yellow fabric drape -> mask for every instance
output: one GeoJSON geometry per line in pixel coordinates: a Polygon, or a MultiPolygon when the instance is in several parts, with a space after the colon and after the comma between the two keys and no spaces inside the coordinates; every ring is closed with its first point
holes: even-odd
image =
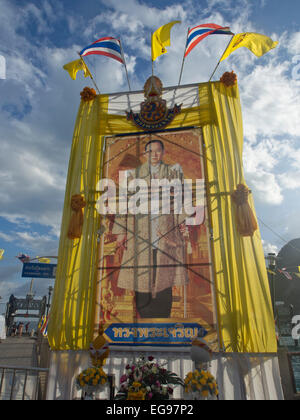
{"type": "MultiPolygon", "coordinates": [[[[211,94],[215,110],[215,124],[203,126],[203,130],[207,153],[207,163],[211,202],[211,211],[214,239],[215,275],[219,323],[223,344],[227,351],[248,352],[277,352],[274,320],[262,245],[259,231],[255,232],[254,236],[243,238],[238,233],[230,194],[221,194],[228,192],[233,192],[238,184],[245,183],[242,160],[243,142],[242,119],[239,96],[237,86],[228,89],[220,83],[211,84],[211,94]]],[[[255,215],[252,196],[249,196],[249,203],[255,215]]]]}
{"type": "MultiPolygon", "coordinates": [[[[191,126],[202,126],[206,148],[211,214],[214,236],[213,248],[215,261],[216,294],[221,341],[228,351],[265,352],[276,352],[276,338],[268,283],[261,241],[258,230],[252,238],[241,238],[237,232],[230,195],[239,183],[245,183],[243,174],[242,159],[243,142],[242,119],[237,85],[229,89],[218,82],[199,85],[200,106],[182,111],[167,128],[177,128],[191,126]]],[[[93,338],[97,275],[96,261],[97,257],[96,234],[100,221],[95,209],[96,185],[101,175],[101,156],[103,136],[108,135],[138,132],[137,128],[123,116],[107,114],[109,97],[101,94],[93,102],[81,103],[76,122],[70,160],[62,224],[57,275],[48,330],[48,338],[52,350],[74,350],[87,349],[93,338]],[[73,194],[82,194],[87,204],[85,210],[82,236],[80,240],[71,241],[66,237],[71,215],[70,201],[73,194]]],[[[248,201],[254,210],[251,196],[248,201]]]]}
{"type": "Polygon", "coordinates": [[[99,117],[107,110],[108,102],[108,97],[102,96],[90,102],[81,102],[76,120],[68,172],[59,248],[57,273],[51,310],[48,328],[49,334],[49,342],[52,349],[59,350],[87,349],[92,339],[92,332],[94,321],[94,309],[97,266],[96,262],[97,256],[97,239],[96,234],[99,227],[99,218],[95,208],[96,194],[95,196],[96,185],[101,175],[101,161],[102,139],[99,126],[99,117]],[[73,195],[78,193],[84,196],[86,204],[84,211],[83,231],[80,239],[70,240],[67,236],[70,220],[72,215],[71,200],[73,195]]]}

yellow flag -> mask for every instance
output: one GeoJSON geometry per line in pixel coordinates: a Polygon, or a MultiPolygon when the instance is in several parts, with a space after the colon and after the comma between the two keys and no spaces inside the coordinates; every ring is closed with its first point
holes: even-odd
{"type": "Polygon", "coordinates": [[[278,45],[277,41],[275,42],[270,38],[264,35],[256,33],[252,33],[244,33],[236,34],[232,39],[228,47],[222,57],[220,61],[224,60],[233,52],[242,47],[246,47],[247,48],[258,57],[262,56],[278,45]]]}
{"type": "Polygon", "coordinates": [[[49,264],[51,260],[50,259],[41,257],[42,258],[38,257],[37,257],[39,262],[41,263],[45,263],[49,264]]]}
{"type": "Polygon", "coordinates": [[[69,74],[72,79],[75,80],[78,71],[83,70],[84,72],[84,76],[86,77],[90,76],[90,73],[87,67],[82,59],[80,59],[70,62],[63,66],[63,67],[69,74]]]}
{"type": "Polygon", "coordinates": [[[3,258],[4,252],[5,252],[4,249],[0,249],[0,260],[4,259],[3,258]]]}
{"type": "Polygon", "coordinates": [[[157,57],[167,52],[166,47],[171,45],[170,44],[170,31],[174,24],[181,23],[181,21],[173,21],[163,26],[162,26],[158,29],[152,34],[152,61],[155,61],[157,57]]]}

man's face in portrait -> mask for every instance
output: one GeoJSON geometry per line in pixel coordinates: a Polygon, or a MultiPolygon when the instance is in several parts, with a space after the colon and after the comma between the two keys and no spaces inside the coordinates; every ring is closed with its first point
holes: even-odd
{"type": "Polygon", "coordinates": [[[153,166],[156,166],[161,162],[163,158],[164,152],[163,148],[160,142],[152,142],[146,147],[146,151],[144,152],[148,155],[148,159],[149,163],[153,166]]]}

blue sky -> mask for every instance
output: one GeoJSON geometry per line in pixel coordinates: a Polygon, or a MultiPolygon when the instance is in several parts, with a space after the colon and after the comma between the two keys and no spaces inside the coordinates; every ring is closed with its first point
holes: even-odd
{"type": "MultiPolygon", "coordinates": [[[[247,50],[241,49],[221,64],[215,76],[216,81],[226,71],[234,70],[238,76],[243,111],[245,139],[244,162],[246,179],[253,192],[259,219],[276,231],[276,235],[262,223],[260,227],[266,252],[277,251],[285,244],[278,235],[289,241],[300,236],[299,214],[300,210],[300,25],[297,21],[300,14],[300,3],[295,0],[189,0],[185,1],[95,0],[80,1],[76,0],[0,0],[0,54],[6,59],[6,79],[0,79],[0,140],[1,144],[0,165],[0,247],[5,249],[4,259],[0,263],[0,296],[6,298],[12,293],[22,297],[29,289],[30,279],[21,279],[22,264],[14,257],[21,251],[30,255],[57,255],[57,250],[67,170],[73,130],[82,87],[92,84],[79,73],[76,81],[72,81],[62,67],[66,63],[77,58],[76,52],[98,38],[105,36],[120,36],[124,48],[132,89],[140,89],[151,72],[150,51],[150,33],[171,20],[180,19],[183,24],[174,26],[172,33],[172,43],[168,53],[158,59],[154,70],[166,86],[175,85],[178,80],[187,28],[198,24],[212,22],[222,25],[229,25],[234,33],[249,31],[263,33],[280,42],[277,48],[259,60],[247,50]]],[[[208,80],[228,41],[227,37],[209,37],[187,57],[182,83],[204,82],[208,80]]],[[[118,63],[103,57],[87,58],[88,63],[102,93],[128,90],[123,67],[118,63]]],[[[34,287],[37,295],[46,294],[50,281],[36,281],[34,287]]]]}

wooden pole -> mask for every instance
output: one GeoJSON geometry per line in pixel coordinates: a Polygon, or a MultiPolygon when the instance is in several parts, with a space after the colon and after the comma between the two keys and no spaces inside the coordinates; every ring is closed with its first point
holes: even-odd
{"type": "Polygon", "coordinates": [[[127,80],[128,85],[129,89],[130,92],[131,90],[131,88],[128,74],[126,62],[125,58],[124,53],[123,47],[120,38],[119,40],[121,51],[122,56],[124,64],[127,80]]]}
{"type": "Polygon", "coordinates": [[[151,32],[151,54],[152,70],[152,76],[154,76],[154,62],[152,56],[153,58],[153,32],[151,32]]]}
{"type": "Polygon", "coordinates": [[[186,45],[187,45],[188,36],[190,29],[191,28],[188,28],[187,33],[186,41],[184,51],[182,62],[181,70],[179,78],[178,86],[180,86],[181,81],[182,77],[183,71],[185,60],[186,45]]]}
{"type": "Polygon", "coordinates": [[[230,40],[223,53],[214,70],[209,80],[209,82],[210,82],[217,70],[221,62],[221,59],[227,50],[232,40],[235,35],[236,34],[233,34],[230,40]]]}
{"type": "Polygon", "coordinates": [[[92,74],[89,69],[87,65],[83,59],[83,58],[80,54],[80,53],[77,54],[81,57],[80,58],[86,67],[88,71],[94,85],[99,94],[101,94],[99,89],[92,75],[92,74]]]}

